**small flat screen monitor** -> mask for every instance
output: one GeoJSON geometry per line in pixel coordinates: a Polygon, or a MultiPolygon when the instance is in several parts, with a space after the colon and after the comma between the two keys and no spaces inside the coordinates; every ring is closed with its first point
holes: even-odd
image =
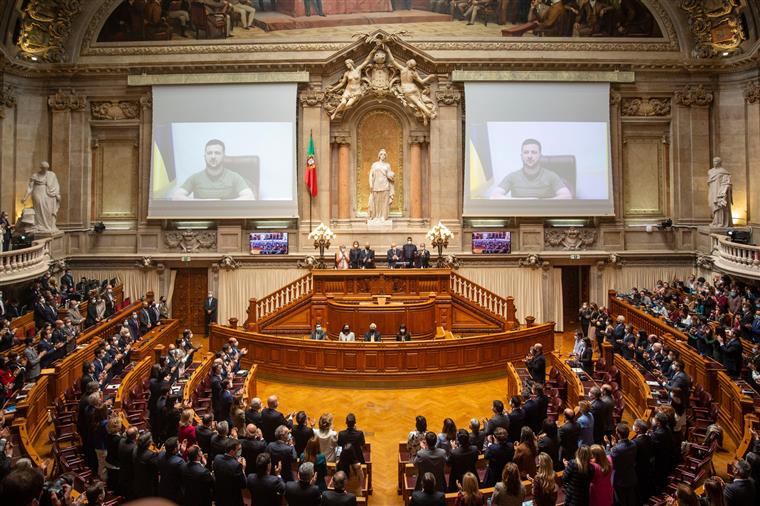
{"type": "Polygon", "coordinates": [[[511,254],[511,232],[505,231],[493,232],[473,232],[472,241],[472,253],[477,254],[511,254]]]}
{"type": "Polygon", "coordinates": [[[288,254],[288,234],[285,232],[268,232],[264,233],[250,233],[249,237],[250,247],[250,253],[257,255],[284,255],[288,254]]]}

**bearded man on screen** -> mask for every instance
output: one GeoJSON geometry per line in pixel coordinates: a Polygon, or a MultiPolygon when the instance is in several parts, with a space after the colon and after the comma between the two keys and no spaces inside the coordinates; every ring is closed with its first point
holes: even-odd
{"type": "Polygon", "coordinates": [[[221,140],[213,139],[207,142],[205,146],[205,159],[206,165],[205,169],[192,175],[180,186],[176,189],[172,197],[173,200],[254,200],[255,196],[245,179],[236,172],[226,169],[224,165],[225,155],[225,145],[221,140]]]}
{"type": "Polygon", "coordinates": [[[571,199],[572,195],[562,178],[552,171],[541,166],[541,143],[534,139],[527,139],[522,142],[521,155],[523,165],[522,169],[510,173],[491,191],[490,198],[495,199],[511,198],[516,199],[522,198],[539,199],[571,199]]]}

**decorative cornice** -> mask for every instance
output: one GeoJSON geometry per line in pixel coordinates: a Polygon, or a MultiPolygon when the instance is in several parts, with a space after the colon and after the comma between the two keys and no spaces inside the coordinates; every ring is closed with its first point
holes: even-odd
{"type": "Polygon", "coordinates": [[[637,97],[631,98],[623,98],[621,110],[623,116],[636,117],[660,117],[669,116],[671,112],[671,98],[637,97]]]}
{"type": "Polygon", "coordinates": [[[86,98],[76,94],[75,90],[70,90],[69,92],[59,89],[57,93],[48,97],[48,104],[51,109],[55,111],[84,111],[86,104],[86,98]]]}
{"type": "Polygon", "coordinates": [[[436,90],[436,98],[439,105],[448,106],[454,106],[459,104],[461,100],[462,95],[459,89],[452,84],[448,83],[436,90]]]}
{"type": "Polygon", "coordinates": [[[546,228],[544,235],[544,243],[545,247],[550,247],[561,248],[568,251],[573,251],[585,249],[596,241],[598,231],[594,228],[586,228],[570,227],[568,228],[546,228]]]}
{"type": "Polygon", "coordinates": [[[25,60],[55,63],[63,61],[64,53],[64,46],[70,34],[72,21],[81,9],[80,0],[31,0],[27,5],[23,14],[18,41],[19,56],[25,60]]]}
{"type": "Polygon", "coordinates": [[[425,134],[410,134],[408,138],[408,142],[410,145],[413,144],[421,144],[428,143],[429,141],[429,136],[425,134]]]}
{"type": "Polygon", "coordinates": [[[346,134],[336,134],[331,137],[331,142],[335,144],[346,144],[350,145],[352,140],[350,135],[346,134]]]}
{"type": "Polygon", "coordinates": [[[680,89],[675,91],[674,96],[674,100],[676,104],[688,107],[696,106],[701,107],[710,106],[713,102],[714,98],[714,94],[712,90],[703,86],[701,83],[697,85],[687,85],[680,89]]]}
{"type": "Polygon", "coordinates": [[[760,80],[756,80],[747,84],[744,90],[744,99],[747,104],[754,104],[760,102],[760,80]]]}
{"type": "Polygon", "coordinates": [[[91,113],[93,120],[129,120],[139,118],[140,114],[140,106],[138,101],[97,101],[90,104],[91,113]]]}

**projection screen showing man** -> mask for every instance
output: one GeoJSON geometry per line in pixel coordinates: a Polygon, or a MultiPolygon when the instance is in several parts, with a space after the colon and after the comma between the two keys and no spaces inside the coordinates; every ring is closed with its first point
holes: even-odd
{"type": "Polygon", "coordinates": [[[213,139],[206,143],[205,150],[205,169],[193,174],[172,193],[173,200],[203,199],[210,200],[254,200],[255,196],[248,182],[238,173],[227,169],[225,165],[225,145],[221,140],[213,139]]]}
{"type": "Polygon", "coordinates": [[[522,168],[506,175],[490,194],[491,199],[508,198],[545,198],[568,199],[572,198],[571,192],[564,181],[553,171],[543,168],[541,164],[541,143],[535,139],[526,139],[522,144],[521,148],[522,168]]]}

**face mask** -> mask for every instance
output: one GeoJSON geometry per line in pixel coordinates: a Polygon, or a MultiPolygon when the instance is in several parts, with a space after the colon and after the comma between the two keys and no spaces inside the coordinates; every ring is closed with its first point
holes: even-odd
{"type": "Polygon", "coordinates": [[[242,449],[243,448],[239,447],[236,452],[236,458],[240,458],[242,455],[242,449]]]}
{"type": "Polygon", "coordinates": [[[349,331],[349,329],[350,328],[347,327],[343,328],[343,332],[346,333],[350,332],[349,331]]]}

